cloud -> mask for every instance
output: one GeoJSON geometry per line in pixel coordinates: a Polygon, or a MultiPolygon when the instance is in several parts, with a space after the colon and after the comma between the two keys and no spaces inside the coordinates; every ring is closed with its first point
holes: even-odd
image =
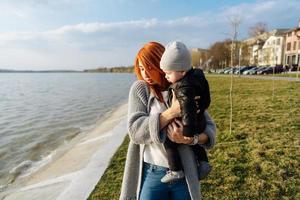
{"type": "Polygon", "coordinates": [[[3,4],[3,2],[0,6],[1,13],[1,17],[7,19],[17,17],[15,18],[21,19],[28,18],[30,14],[23,9],[17,7],[10,4],[3,4]]]}
{"type": "MultiPolygon", "coordinates": [[[[233,16],[237,16],[241,18],[240,34],[239,39],[247,37],[247,28],[259,21],[267,22],[270,28],[283,28],[296,26],[298,14],[300,10],[300,2],[296,1],[271,0],[269,1],[250,3],[243,3],[237,6],[220,8],[216,11],[207,11],[194,16],[188,16],[171,20],[160,20],[156,18],[124,21],[116,22],[90,22],[65,25],[58,28],[45,31],[0,32],[0,68],[30,66],[34,68],[52,68],[56,66],[61,66],[66,68],[81,69],[89,68],[89,66],[111,66],[128,65],[132,64],[136,53],[143,44],[149,41],[158,41],[164,44],[173,40],[180,40],[186,43],[190,47],[199,47],[206,48],[214,42],[218,40],[222,40],[229,37],[230,28],[228,19],[233,16]]],[[[49,3],[54,1],[44,1],[45,4],[49,3]]],[[[64,1],[66,5],[70,1],[64,1]]]]}

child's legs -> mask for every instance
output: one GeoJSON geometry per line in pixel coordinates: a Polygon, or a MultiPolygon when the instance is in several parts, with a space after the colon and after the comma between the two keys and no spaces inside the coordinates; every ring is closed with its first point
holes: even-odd
{"type": "Polygon", "coordinates": [[[165,149],[167,154],[167,156],[169,167],[171,171],[178,171],[182,170],[182,166],[178,150],[177,151],[177,147],[178,145],[170,140],[171,139],[167,138],[164,144],[165,149]]]}
{"type": "Polygon", "coordinates": [[[192,146],[192,149],[198,161],[204,161],[208,162],[207,152],[206,152],[204,148],[199,145],[196,145],[192,146]]]}
{"type": "Polygon", "coordinates": [[[187,137],[193,137],[195,134],[195,127],[193,126],[188,125],[184,125],[183,128],[183,135],[187,137]]]}

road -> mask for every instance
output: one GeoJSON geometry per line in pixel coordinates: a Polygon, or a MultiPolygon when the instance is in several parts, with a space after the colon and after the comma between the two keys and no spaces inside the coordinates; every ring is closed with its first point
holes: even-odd
{"type": "MultiPolygon", "coordinates": [[[[245,78],[259,79],[266,80],[278,80],[291,81],[300,82],[300,78],[287,77],[267,76],[250,75],[240,75],[242,76],[237,75],[233,75],[233,77],[238,78],[238,77],[245,78]]],[[[206,74],[207,77],[230,77],[231,75],[214,74],[206,74]]]]}

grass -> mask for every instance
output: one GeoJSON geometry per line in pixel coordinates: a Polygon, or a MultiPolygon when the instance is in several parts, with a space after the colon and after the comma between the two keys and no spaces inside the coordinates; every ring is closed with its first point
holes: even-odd
{"type": "Polygon", "coordinates": [[[275,74],[275,76],[281,77],[285,77],[296,78],[300,78],[300,74],[298,71],[298,77],[297,77],[297,73],[287,73],[275,74]]]}
{"type": "MultiPolygon", "coordinates": [[[[234,77],[233,98],[233,127],[231,135],[229,132],[229,123],[230,103],[229,99],[230,77],[208,77],[211,89],[212,103],[209,110],[216,123],[218,128],[217,137],[217,144],[215,148],[209,151],[209,155],[210,161],[213,166],[213,170],[207,179],[201,182],[201,191],[204,199],[300,199],[300,82],[276,81],[274,99],[272,95],[272,80],[262,80],[238,78],[234,77]]],[[[120,192],[127,147],[129,140],[127,136],[123,143],[112,159],[109,166],[101,179],[89,198],[89,200],[99,199],[104,200],[118,199],[120,192]]]]}
{"type": "MultiPolygon", "coordinates": [[[[298,72],[298,77],[297,77],[297,73],[286,73],[274,74],[275,77],[282,77],[295,78],[300,78],[300,72],[298,72]]],[[[222,76],[231,76],[231,74],[224,74],[212,73],[208,73],[210,74],[222,76]]],[[[258,75],[256,74],[252,76],[257,76],[259,76],[263,77],[264,76],[271,77],[274,75],[272,74],[258,75]]],[[[234,74],[234,76],[240,76],[235,74],[234,74]]],[[[245,75],[241,75],[241,77],[245,76],[245,75]]],[[[248,76],[251,76],[253,75],[246,75],[248,76]]]]}

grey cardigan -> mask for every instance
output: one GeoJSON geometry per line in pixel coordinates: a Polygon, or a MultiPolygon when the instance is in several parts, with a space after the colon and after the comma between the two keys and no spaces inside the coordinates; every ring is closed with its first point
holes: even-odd
{"type": "MultiPolygon", "coordinates": [[[[128,110],[128,128],[130,140],[125,167],[121,191],[120,200],[130,200],[139,199],[141,183],[143,160],[143,156],[145,145],[152,142],[157,143],[162,143],[165,141],[166,135],[164,131],[160,131],[159,124],[159,114],[155,114],[149,115],[150,109],[153,104],[154,97],[152,93],[150,93],[147,84],[143,81],[136,81],[132,86],[129,93],[128,110]]],[[[189,145],[179,145],[178,149],[181,156],[186,179],[190,195],[192,200],[197,200],[201,199],[200,186],[197,173],[196,162],[193,152],[189,145]]],[[[208,134],[209,140],[203,147],[208,149],[213,147],[215,143],[216,128],[215,124],[207,112],[205,112],[205,116],[207,123],[204,133],[208,134]]]]}

